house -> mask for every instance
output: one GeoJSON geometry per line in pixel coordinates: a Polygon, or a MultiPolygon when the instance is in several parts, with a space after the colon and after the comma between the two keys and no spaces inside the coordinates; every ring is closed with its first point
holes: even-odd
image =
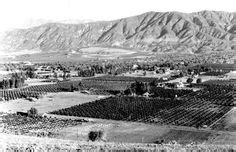
{"type": "Polygon", "coordinates": [[[184,83],[182,82],[177,82],[176,85],[177,88],[183,88],[184,87],[184,83]]]}
{"type": "Polygon", "coordinates": [[[78,72],[76,71],[70,71],[70,76],[72,77],[74,77],[78,76],[78,72]]]}
{"type": "Polygon", "coordinates": [[[149,94],[151,93],[147,92],[142,95],[145,97],[149,97],[151,95],[149,94]]]}
{"type": "Polygon", "coordinates": [[[193,77],[194,78],[198,78],[200,76],[198,74],[194,74],[193,77]]]}
{"type": "Polygon", "coordinates": [[[158,82],[157,87],[164,87],[166,85],[163,83],[159,83],[158,82]]]}
{"type": "Polygon", "coordinates": [[[59,70],[54,71],[54,75],[56,75],[58,77],[63,77],[64,73],[64,72],[59,69],[59,70]]]}
{"type": "Polygon", "coordinates": [[[168,78],[166,77],[162,77],[162,80],[168,80],[168,78]]]}
{"type": "Polygon", "coordinates": [[[167,87],[174,88],[183,88],[184,86],[185,85],[181,82],[176,82],[172,83],[167,83],[167,87]]]}
{"type": "Polygon", "coordinates": [[[134,70],[136,70],[139,66],[136,64],[134,64],[132,68],[134,70]]]}

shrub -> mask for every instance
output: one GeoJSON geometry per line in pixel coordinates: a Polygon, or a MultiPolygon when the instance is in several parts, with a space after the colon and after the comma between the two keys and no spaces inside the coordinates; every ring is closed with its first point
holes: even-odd
{"type": "Polygon", "coordinates": [[[196,81],[197,85],[198,84],[202,83],[202,79],[200,78],[199,77],[196,81]]]}
{"type": "Polygon", "coordinates": [[[27,111],[28,115],[28,116],[33,117],[37,116],[38,114],[38,110],[37,109],[32,107],[31,109],[27,111]]]}
{"type": "Polygon", "coordinates": [[[193,79],[192,78],[188,78],[187,81],[187,83],[192,83],[193,81],[193,79]]]}
{"type": "Polygon", "coordinates": [[[101,131],[90,131],[88,135],[88,138],[90,141],[94,141],[101,140],[103,136],[103,132],[101,131]]]}

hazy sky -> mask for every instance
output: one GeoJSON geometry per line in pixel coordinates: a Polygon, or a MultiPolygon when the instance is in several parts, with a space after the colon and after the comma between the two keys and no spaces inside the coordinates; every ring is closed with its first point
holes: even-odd
{"type": "Polygon", "coordinates": [[[36,25],[39,23],[44,23],[48,21],[53,21],[84,20],[107,20],[118,19],[118,18],[136,15],[146,12],[151,11],[171,11],[190,12],[194,12],[204,10],[212,10],[223,11],[236,12],[236,0],[0,0],[0,16],[1,20],[0,25],[0,31],[8,29],[25,27],[31,25],[36,25]]]}

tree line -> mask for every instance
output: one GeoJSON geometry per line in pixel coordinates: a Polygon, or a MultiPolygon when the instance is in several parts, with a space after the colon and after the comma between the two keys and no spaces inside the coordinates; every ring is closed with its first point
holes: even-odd
{"type": "Polygon", "coordinates": [[[192,92],[192,90],[178,89],[179,90],[175,89],[169,88],[158,87],[158,82],[156,82],[155,80],[151,82],[150,83],[146,82],[135,81],[135,82],[131,84],[129,88],[124,91],[124,94],[127,95],[136,95],[143,96],[146,92],[151,97],[171,98],[175,98],[192,92]]]}
{"type": "Polygon", "coordinates": [[[25,74],[21,73],[12,73],[10,77],[3,78],[3,79],[0,83],[0,88],[5,89],[15,88],[19,88],[23,86],[26,78],[25,74]]]}

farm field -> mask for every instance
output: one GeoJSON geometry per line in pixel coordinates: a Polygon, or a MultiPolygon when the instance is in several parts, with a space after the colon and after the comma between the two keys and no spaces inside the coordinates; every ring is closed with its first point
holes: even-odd
{"type": "Polygon", "coordinates": [[[203,84],[212,85],[236,85],[236,79],[231,79],[229,80],[210,80],[203,83],[203,84]]]}
{"type": "Polygon", "coordinates": [[[97,78],[92,78],[92,79],[85,79],[81,81],[84,88],[90,89],[91,88],[100,90],[109,91],[120,91],[124,90],[123,91],[127,89],[131,84],[131,82],[127,81],[109,81],[97,80],[95,79],[97,78]],[[94,79],[96,80],[92,80],[94,79]]]}
{"type": "Polygon", "coordinates": [[[234,90],[233,86],[221,85],[222,86],[214,85],[210,85],[201,90],[185,94],[176,99],[168,99],[138,97],[124,96],[109,97],[109,98],[98,100],[92,102],[61,109],[60,110],[51,112],[52,114],[72,116],[85,117],[107,119],[128,121],[132,121],[149,123],[169,125],[185,126],[199,128],[206,128],[210,126],[215,122],[222,117],[231,110],[234,106],[234,90]]]}
{"type": "Polygon", "coordinates": [[[212,144],[216,144],[214,145],[220,144],[224,145],[227,144],[236,145],[236,132],[223,132],[225,133],[218,132],[220,133],[216,133],[211,140],[210,138],[209,141],[206,143],[212,144]]]}
{"type": "Polygon", "coordinates": [[[221,145],[203,144],[191,145],[169,144],[160,145],[152,144],[147,144],[137,143],[139,144],[131,143],[123,143],[105,142],[107,143],[101,142],[90,142],[78,141],[58,139],[46,138],[31,137],[19,135],[14,135],[4,134],[0,133],[1,138],[0,139],[0,150],[3,151],[9,150],[10,151],[15,151],[19,150],[26,151],[26,150],[33,151],[76,151],[80,150],[85,151],[121,151],[125,152],[132,151],[143,151],[141,152],[151,151],[195,151],[199,150],[204,151],[218,151],[216,150],[225,151],[233,151],[236,147],[233,145],[221,145]]]}
{"type": "Polygon", "coordinates": [[[142,77],[138,76],[140,77],[132,76],[114,76],[104,75],[106,76],[97,77],[89,78],[85,80],[98,81],[118,81],[122,82],[131,83],[135,81],[150,82],[154,81],[155,80],[159,82],[165,82],[169,80],[165,80],[159,79],[156,77],[142,77]]]}
{"type": "Polygon", "coordinates": [[[32,136],[49,137],[53,137],[57,136],[59,131],[64,128],[70,126],[74,126],[79,125],[86,121],[82,119],[63,119],[51,118],[43,117],[39,116],[34,118],[30,117],[26,117],[21,115],[13,114],[2,114],[4,115],[0,115],[0,122],[2,123],[0,128],[0,132],[11,134],[24,135],[32,136]]]}
{"type": "MultiPolygon", "coordinates": [[[[232,144],[232,145],[236,144],[236,134],[233,132],[222,132],[218,133],[218,131],[207,129],[198,129],[190,127],[176,126],[168,125],[164,125],[148,124],[136,122],[119,121],[89,118],[89,122],[83,123],[79,125],[66,127],[58,131],[56,138],[64,139],[69,140],[76,140],[85,141],[88,139],[87,135],[89,131],[94,130],[102,130],[105,135],[104,139],[108,142],[129,143],[156,143],[162,140],[166,143],[173,141],[183,144],[198,143],[205,143],[232,144]]],[[[78,117],[68,116],[62,116],[48,115],[56,118],[65,119],[78,119],[78,117]]]]}
{"type": "Polygon", "coordinates": [[[74,106],[56,111],[50,112],[53,114],[75,116],[82,117],[86,117],[106,119],[120,120],[127,121],[134,121],[148,123],[166,125],[175,125],[179,126],[200,127],[209,126],[220,118],[226,113],[233,108],[229,106],[225,106],[217,105],[209,102],[201,102],[197,100],[176,100],[150,99],[141,98],[125,97],[124,98],[118,97],[110,97],[110,98],[98,100],[93,102],[80,105],[74,106]]]}
{"type": "MultiPolygon", "coordinates": [[[[112,120],[96,119],[93,118],[89,119],[89,122],[81,122],[82,118],[67,116],[61,116],[47,115],[53,117],[49,119],[42,119],[43,123],[37,120],[31,121],[30,119],[26,119],[20,116],[16,116],[20,118],[15,118],[19,123],[15,122],[14,127],[11,127],[12,123],[11,121],[11,125],[7,127],[7,130],[12,131],[20,132],[22,135],[35,136],[34,134],[39,135],[43,137],[47,137],[50,131],[50,137],[60,139],[78,141],[78,140],[82,142],[88,140],[88,133],[92,130],[102,130],[105,135],[103,139],[107,142],[130,143],[157,143],[163,140],[163,143],[168,143],[174,140],[175,141],[182,144],[199,143],[208,143],[229,144],[236,144],[236,141],[231,139],[236,139],[236,135],[233,133],[222,133],[218,134],[217,131],[206,129],[199,129],[188,127],[177,126],[167,125],[157,125],[141,123],[136,122],[116,121],[112,120]],[[29,122],[20,125],[21,119],[29,122]]],[[[11,118],[11,116],[3,116],[7,117],[11,118]]]]}
{"type": "Polygon", "coordinates": [[[236,66],[235,68],[235,64],[204,64],[205,67],[209,67],[213,69],[220,69],[224,71],[228,71],[235,70],[236,66]]]}
{"type": "Polygon", "coordinates": [[[213,128],[211,129],[220,130],[234,132],[236,132],[236,107],[234,107],[229,113],[222,118],[210,128],[213,128]]]}
{"type": "Polygon", "coordinates": [[[4,90],[0,90],[0,100],[7,100],[5,101],[13,100],[21,98],[29,97],[33,97],[37,98],[45,93],[56,93],[66,91],[75,91],[72,89],[78,89],[76,90],[85,89],[90,89],[94,90],[90,93],[95,94],[106,94],[104,95],[111,94],[108,92],[116,92],[123,91],[129,87],[131,83],[130,82],[120,81],[104,81],[90,80],[85,79],[87,80],[77,81],[79,80],[73,81],[68,81],[57,83],[50,84],[32,85],[21,88],[12,89],[4,90]]]}
{"type": "Polygon", "coordinates": [[[78,92],[62,92],[58,93],[51,93],[45,94],[47,95],[43,97],[38,99],[36,102],[29,102],[28,100],[24,99],[18,99],[4,102],[0,102],[0,111],[3,112],[8,112],[13,113],[19,111],[26,111],[33,107],[37,108],[39,113],[43,113],[52,111],[67,107],[93,101],[97,99],[100,96],[96,95],[90,95],[82,94],[78,92]]]}
{"type": "Polygon", "coordinates": [[[67,82],[54,83],[52,84],[36,85],[27,86],[22,88],[7,89],[0,90],[0,100],[1,98],[7,101],[10,100],[14,100],[19,98],[32,97],[38,98],[40,96],[45,93],[51,93],[67,91],[73,91],[72,88],[74,87],[78,87],[80,82],[81,81],[65,81],[67,82]]]}
{"type": "Polygon", "coordinates": [[[90,130],[102,130],[105,134],[105,140],[109,142],[134,143],[154,143],[160,140],[164,140],[165,144],[176,138],[176,142],[186,144],[190,143],[194,141],[200,143],[205,142],[210,139],[214,132],[211,131],[199,130],[192,128],[179,127],[171,126],[161,126],[142,123],[132,122],[119,121],[107,120],[98,119],[94,119],[90,122],[84,123],[81,125],[65,128],[60,131],[60,135],[57,137],[60,138],[74,140],[87,140],[87,135],[90,130]],[[182,132],[182,134],[177,139],[176,136],[182,132]],[[181,136],[184,134],[186,136],[181,136]],[[198,134],[198,136],[195,135],[198,134]]]}
{"type": "MultiPolygon", "coordinates": [[[[202,80],[202,82],[205,82],[211,80],[216,80],[221,79],[217,76],[212,76],[200,75],[196,78],[193,78],[193,83],[196,83],[196,80],[199,78],[203,79],[202,80]]],[[[177,78],[173,80],[169,80],[168,83],[182,82],[186,82],[188,78],[189,77],[183,77],[181,78],[177,78]]]]}

